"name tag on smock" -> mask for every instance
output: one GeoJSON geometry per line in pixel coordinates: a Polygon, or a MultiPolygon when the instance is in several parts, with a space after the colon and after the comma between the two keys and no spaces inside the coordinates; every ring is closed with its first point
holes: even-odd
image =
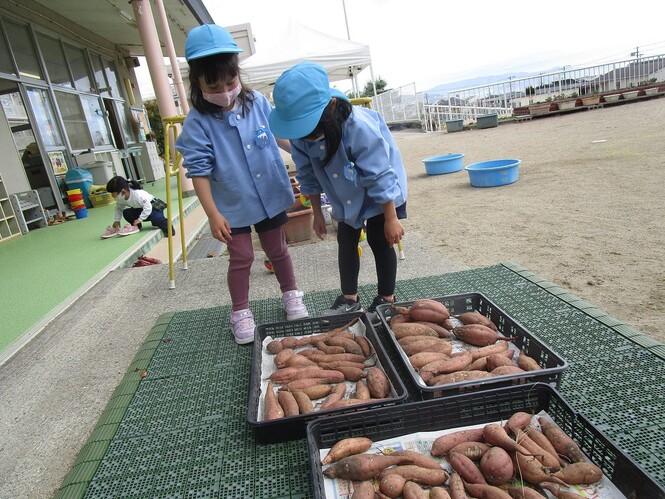
{"type": "Polygon", "coordinates": [[[270,143],[267,130],[263,125],[256,130],[255,135],[255,142],[258,147],[262,149],[269,145],[270,143]]]}
{"type": "Polygon", "coordinates": [[[354,167],[355,167],[354,163],[352,162],[348,162],[344,167],[344,177],[348,180],[352,182],[353,182],[354,186],[357,186],[357,173],[354,167]]]}

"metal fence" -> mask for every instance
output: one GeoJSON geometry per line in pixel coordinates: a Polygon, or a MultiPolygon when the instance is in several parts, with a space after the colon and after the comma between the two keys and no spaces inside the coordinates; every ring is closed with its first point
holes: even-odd
{"type": "MultiPolygon", "coordinates": [[[[462,118],[466,124],[473,123],[478,115],[497,114],[501,117],[511,117],[515,108],[562,99],[594,95],[615,90],[624,89],[665,81],[665,55],[658,55],[581,68],[566,66],[557,71],[521,78],[513,78],[484,85],[452,90],[432,104],[425,104],[424,92],[416,92],[415,84],[400,87],[374,97],[372,105],[384,118],[389,125],[407,122],[419,122],[426,131],[440,130],[443,122],[462,118]]],[[[427,99],[432,100],[429,93],[427,99]]]]}

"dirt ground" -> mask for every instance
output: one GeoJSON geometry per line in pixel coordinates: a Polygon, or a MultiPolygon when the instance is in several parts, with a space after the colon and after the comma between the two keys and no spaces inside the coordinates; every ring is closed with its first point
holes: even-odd
{"type": "Polygon", "coordinates": [[[431,237],[433,251],[473,268],[512,260],[566,289],[620,320],[665,344],[665,193],[665,97],[576,112],[519,123],[505,121],[496,128],[449,133],[394,132],[408,172],[408,218],[405,222],[407,249],[409,231],[416,231],[431,237]],[[518,182],[508,186],[482,189],[471,187],[466,171],[436,176],[427,176],[421,159],[447,153],[465,153],[464,165],[492,159],[517,158],[521,160],[518,182]]]}

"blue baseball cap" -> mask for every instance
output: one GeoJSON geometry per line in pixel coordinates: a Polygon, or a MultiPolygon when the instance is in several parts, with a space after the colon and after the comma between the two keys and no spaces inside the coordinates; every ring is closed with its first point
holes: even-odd
{"type": "Polygon", "coordinates": [[[187,61],[197,59],[216,54],[225,53],[239,53],[243,51],[236,43],[231,34],[224,28],[214,24],[206,24],[193,28],[189,33],[186,40],[185,55],[187,61]]]}
{"type": "Polygon", "coordinates": [[[288,139],[299,139],[307,136],[315,129],[325,108],[333,97],[349,101],[348,97],[340,91],[330,88],[329,79],[325,69],[319,65],[306,61],[294,66],[286,71],[277,79],[273,91],[273,97],[275,106],[269,117],[269,124],[272,131],[277,137],[288,139]]]}

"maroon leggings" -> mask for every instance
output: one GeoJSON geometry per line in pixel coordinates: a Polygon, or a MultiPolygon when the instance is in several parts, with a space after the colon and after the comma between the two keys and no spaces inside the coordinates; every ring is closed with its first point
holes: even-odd
{"type": "MultiPolygon", "coordinates": [[[[251,233],[234,234],[232,240],[226,244],[230,255],[227,279],[229,291],[231,296],[233,311],[241,310],[249,308],[249,280],[251,267],[254,261],[254,252],[252,242],[251,233]]],[[[297,286],[291,259],[282,226],[258,233],[259,240],[262,248],[271,262],[282,293],[289,291],[296,290],[297,286]]]]}

